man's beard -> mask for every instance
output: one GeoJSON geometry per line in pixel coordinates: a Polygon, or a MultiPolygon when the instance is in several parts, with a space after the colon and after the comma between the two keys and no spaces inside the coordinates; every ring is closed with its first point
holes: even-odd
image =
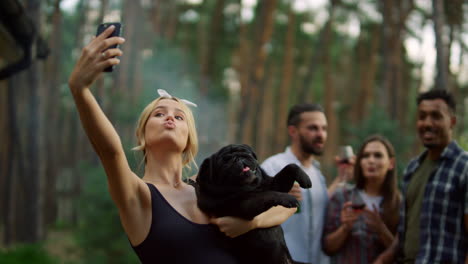
{"type": "Polygon", "coordinates": [[[308,142],[301,134],[299,138],[300,140],[300,145],[303,152],[309,154],[320,156],[323,154],[323,148],[318,148],[313,146],[313,143],[318,142],[323,142],[323,140],[315,139],[311,142],[308,142]]]}
{"type": "Polygon", "coordinates": [[[424,147],[428,149],[435,149],[439,146],[437,144],[431,143],[423,143],[424,147]]]}
{"type": "Polygon", "coordinates": [[[424,129],[424,130],[419,132],[419,136],[422,144],[423,144],[425,148],[430,149],[435,149],[439,147],[440,143],[436,142],[439,140],[433,140],[430,142],[425,142],[424,138],[423,140],[423,135],[425,131],[429,131],[435,133],[437,133],[432,129],[424,129]]]}

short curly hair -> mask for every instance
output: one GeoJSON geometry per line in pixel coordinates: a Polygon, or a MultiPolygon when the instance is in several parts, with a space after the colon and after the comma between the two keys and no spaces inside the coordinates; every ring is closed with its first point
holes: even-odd
{"type": "Polygon", "coordinates": [[[453,96],[449,91],[441,89],[433,89],[426,92],[421,93],[417,98],[417,105],[419,106],[420,103],[424,100],[431,100],[440,99],[444,101],[448,106],[450,110],[454,113],[456,112],[456,102],[453,96]]]}

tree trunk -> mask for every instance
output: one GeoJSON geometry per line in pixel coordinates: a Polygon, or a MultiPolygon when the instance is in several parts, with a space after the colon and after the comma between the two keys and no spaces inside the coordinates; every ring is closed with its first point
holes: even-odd
{"type": "Polygon", "coordinates": [[[371,25],[367,30],[363,27],[361,27],[361,35],[357,44],[357,61],[361,62],[358,66],[359,71],[358,76],[359,76],[356,89],[358,90],[359,103],[353,105],[353,113],[352,119],[355,124],[364,119],[369,111],[374,99],[374,90],[377,72],[378,50],[380,43],[379,35],[380,27],[376,25],[371,25]]]}
{"type": "MultiPolygon", "coordinates": [[[[454,94],[455,98],[464,98],[460,93],[461,84],[457,82],[457,79],[463,71],[462,64],[464,51],[468,49],[462,38],[464,19],[464,0],[454,0],[450,1],[444,1],[442,6],[443,10],[444,23],[447,24],[449,31],[448,36],[449,34],[448,42],[446,46],[445,62],[447,69],[447,85],[446,89],[450,90],[454,94]],[[452,52],[452,48],[457,42],[460,47],[459,67],[458,74],[451,73],[450,60],[452,56],[451,50],[452,52]]],[[[463,107],[464,103],[462,100],[456,104],[463,107]]],[[[461,131],[462,125],[459,125],[457,130],[461,131]]],[[[443,41],[444,37],[440,40],[443,41]]]]}
{"type": "Polygon", "coordinates": [[[324,79],[324,105],[325,113],[327,117],[328,129],[327,147],[324,153],[324,160],[325,165],[330,165],[336,152],[338,141],[338,133],[339,129],[337,120],[337,116],[335,107],[336,103],[336,93],[332,74],[333,72],[333,66],[330,48],[333,42],[333,31],[332,31],[335,14],[336,2],[332,1],[329,10],[329,18],[324,27],[323,32],[323,46],[320,52],[322,55],[322,60],[324,79]]]}
{"type": "Polygon", "coordinates": [[[77,26],[75,35],[76,37],[75,42],[75,46],[78,51],[80,51],[84,44],[83,42],[84,38],[85,30],[85,26],[87,22],[88,15],[90,8],[89,0],[80,0],[77,7],[77,11],[76,11],[78,15],[77,26]]]}
{"type": "MultiPolygon", "coordinates": [[[[144,20],[143,16],[143,11],[140,2],[125,0],[123,3],[123,22],[125,26],[124,32],[125,44],[121,46],[124,55],[121,60],[121,63],[116,68],[117,73],[115,76],[115,85],[111,86],[116,89],[113,92],[114,96],[118,98],[128,98],[125,102],[131,105],[136,103],[142,91],[142,86],[140,79],[142,78],[141,73],[142,56],[141,52],[143,45],[143,39],[144,37],[142,24],[144,20]]],[[[132,137],[133,133],[133,122],[131,125],[124,122],[114,124],[124,143],[132,137]]],[[[114,116],[112,109],[108,109],[111,117],[114,116]]]]}
{"type": "MultiPolygon", "coordinates": [[[[3,225],[4,227],[6,213],[5,210],[5,196],[3,195],[7,190],[5,186],[8,168],[9,158],[10,158],[9,147],[10,142],[9,139],[9,130],[8,121],[9,115],[8,108],[8,90],[7,86],[8,82],[4,80],[0,82],[0,230],[2,230],[3,225]]],[[[3,239],[3,234],[0,232],[0,236],[2,236],[0,239],[3,239]]]]}
{"type": "Polygon", "coordinates": [[[152,30],[159,38],[162,34],[162,30],[161,28],[162,20],[162,16],[163,2],[165,2],[161,0],[159,1],[151,1],[151,6],[149,10],[151,26],[152,26],[152,30]]]}
{"type": "Polygon", "coordinates": [[[322,60],[326,50],[328,50],[328,46],[326,46],[327,40],[330,34],[331,28],[331,24],[333,20],[332,16],[334,15],[334,8],[338,5],[340,0],[331,0],[329,10],[329,17],[327,21],[324,25],[320,32],[316,45],[314,52],[307,67],[307,72],[304,79],[303,84],[299,87],[301,88],[298,92],[298,100],[301,100],[301,102],[308,102],[313,101],[313,95],[311,92],[311,85],[313,82],[316,73],[319,68],[320,62],[322,60]]]}
{"type": "Polygon", "coordinates": [[[258,114],[260,117],[256,131],[257,137],[256,142],[258,142],[257,151],[258,160],[262,160],[264,159],[273,153],[273,146],[275,146],[274,139],[274,135],[280,133],[286,129],[278,130],[280,131],[274,129],[273,121],[274,119],[275,105],[274,101],[277,96],[276,90],[273,85],[275,77],[278,75],[278,71],[277,67],[275,63],[270,63],[269,68],[268,74],[266,75],[265,88],[263,93],[261,97],[262,106],[258,114]]]}
{"type": "MultiPolygon", "coordinates": [[[[316,55],[314,51],[316,50],[316,44],[315,46],[310,43],[308,39],[302,38],[297,38],[296,42],[297,50],[300,50],[301,52],[297,59],[298,60],[296,69],[294,73],[294,76],[292,84],[292,93],[288,96],[290,96],[290,102],[293,103],[304,102],[306,98],[302,97],[311,86],[310,83],[306,83],[306,79],[309,78],[310,63],[313,61],[312,57],[316,55]]],[[[296,22],[299,24],[304,23],[301,21],[296,22]]],[[[312,100],[312,96],[308,96],[309,99],[312,100]]]]}
{"type": "Polygon", "coordinates": [[[223,0],[216,0],[215,6],[210,24],[210,31],[207,37],[206,44],[202,50],[201,56],[200,75],[200,90],[202,95],[205,95],[209,93],[212,82],[213,76],[213,68],[215,65],[215,59],[217,54],[217,50],[219,46],[220,39],[222,39],[222,35],[224,23],[224,16],[223,12],[225,1],[223,0]]]}
{"type": "MultiPolygon", "coordinates": [[[[71,166],[75,165],[77,160],[79,160],[83,156],[84,148],[87,143],[83,143],[87,140],[83,130],[79,129],[77,123],[79,122],[74,105],[71,110],[64,112],[60,119],[60,127],[64,127],[63,131],[69,131],[75,135],[64,133],[60,133],[61,150],[60,152],[63,159],[62,163],[66,166],[71,166]],[[76,150],[70,153],[70,149],[76,150]]],[[[84,42],[85,30],[89,25],[88,16],[91,7],[90,6],[89,0],[80,0],[77,7],[78,20],[76,30],[74,35],[75,51],[77,54],[81,54],[81,51],[85,44],[84,42]]],[[[73,57],[67,54],[68,58],[77,60],[79,57],[73,57]]]]}
{"type": "Polygon", "coordinates": [[[248,79],[247,97],[243,97],[247,103],[240,114],[240,128],[242,131],[242,143],[249,144],[255,147],[254,131],[257,117],[259,110],[261,87],[264,76],[264,69],[267,56],[267,44],[270,40],[273,30],[273,16],[276,6],[276,0],[270,0],[272,1],[260,2],[260,16],[256,28],[258,38],[256,39],[252,55],[250,59],[251,68],[248,79]]]}
{"type": "Polygon", "coordinates": [[[436,63],[437,67],[437,73],[435,81],[435,89],[448,89],[448,79],[449,71],[447,59],[447,45],[444,41],[444,36],[446,35],[444,31],[445,20],[444,13],[444,9],[443,0],[433,0],[433,17],[436,47],[437,53],[437,58],[436,63]]]}
{"type": "Polygon", "coordinates": [[[128,0],[123,0],[123,11],[124,9],[122,20],[125,26],[124,36],[126,40],[125,44],[121,46],[124,56],[121,61],[119,65],[116,69],[118,73],[116,76],[116,95],[118,96],[126,93],[127,91],[132,89],[131,86],[133,81],[132,77],[134,73],[132,64],[134,59],[134,51],[136,48],[137,36],[138,38],[137,31],[139,25],[137,25],[138,8],[139,2],[135,3],[134,1],[128,0]]]}
{"type": "Polygon", "coordinates": [[[19,174],[22,172],[23,165],[21,163],[21,157],[18,155],[21,149],[21,145],[19,139],[20,132],[17,123],[16,93],[17,87],[15,84],[16,76],[12,76],[9,80],[6,87],[4,87],[7,94],[5,114],[7,114],[7,140],[5,141],[6,153],[8,153],[5,171],[5,176],[4,185],[2,185],[3,213],[3,219],[4,228],[3,241],[6,247],[16,241],[16,232],[17,228],[16,224],[17,206],[17,192],[18,188],[17,181],[18,177],[15,177],[15,171],[19,174]],[[15,165],[19,167],[19,171],[15,169],[15,165]]]}
{"type": "Polygon", "coordinates": [[[398,99],[403,91],[402,74],[402,32],[405,26],[406,21],[410,13],[414,7],[414,0],[384,0],[382,5],[383,23],[383,67],[382,72],[384,73],[382,87],[379,93],[379,105],[386,109],[392,119],[397,120],[402,114],[398,106],[398,99]]]}
{"type": "Polygon", "coordinates": [[[250,41],[249,41],[247,24],[242,22],[242,16],[241,12],[242,8],[242,1],[238,0],[240,6],[238,16],[239,24],[239,48],[233,53],[232,60],[232,65],[235,71],[235,76],[237,79],[239,86],[239,91],[232,91],[238,96],[231,101],[232,104],[239,103],[230,107],[233,112],[232,114],[233,118],[229,124],[229,142],[240,142],[242,137],[241,118],[242,120],[241,109],[243,113],[246,104],[246,100],[248,93],[248,74],[250,70],[250,66],[248,63],[248,59],[250,56],[250,41]]]}
{"type": "MultiPolygon", "coordinates": [[[[26,152],[25,175],[22,175],[23,180],[20,185],[24,188],[24,194],[25,200],[24,207],[20,209],[23,213],[21,215],[27,223],[23,226],[18,226],[19,241],[23,242],[32,243],[36,242],[42,237],[41,208],[42,198],[40,194],[40,186],[41,172],[40,165],[42,161],[39,156],[41,133],[40,120],[41,116],[40,107],[40,91],[41,87],[40,68],[40,63],[34,60],[31,65],[26,71],[24,75],[26,79],[26,86],[29,90],[28,99],[26,143],[26,152]]],[[[38,33],[40,31],[40,0],[26,0],[26,11],[36,27],[38,33]]]]}
{"type": "Polygon", "coordinates": [[[62,14],[60,8],[60,4],[61,0],[54,1],[54,11],[52,17],[52,34],[50,38],[49,46],[53,52],[46,63],[47,79],[47,96],[44,97],[45,111],[47,116],[46,123],[49,132],[45,134],[46,140],[47,158],[45,166],[45,182],[48,183],[44,185],[44,225],[47,226],[55,222],[57,211],[57,202],[55,185],[58,171],[58,167],[60,163],[59,146],[56,139],[59,137],[60,130],[58,126],[58,122],[60,110],[60,86],[62,73],[60,63],[61,59],[62,41],[62,14]]]}
{"type": "Polygon", "coordinates": [[[175,38],[177,32],[179,17],[180,15],[179,4],[177,1],[167,0],[159,0],[157,1],[151,1],[151,6],[149,10],[150,20],[152,31],[157,34],[156,38],[164,38],[171,41],[175,38]]]}
{"type": "MultiPolygon", "coordinates": [[[[68,204],[68,194],[59,193],[60,183],[66,176],[64,172],[71,171],[72,175],[74,192],[78,194],[81,192],[81,184],[85,175],[79,173],[78,162],[89,161],[90,145],[83,130],[80,125],[76,108],[73,103],[69,104],[62,102],[60,113],[57,126],[60,127],[59,132],[53,143],[58,147],[57,157],[60,162],[58,174],[54,184],[57,210],[55,219],[72,224],[76,224],[77,220],[78,208],[64,208],[63,204],[68,204]]],[[[90,7],[89,0],[79,0],[77,10],[78,17],[73,40],[74,46],[74,52],[79,55],[84,45],[86,27],[88,29],[93,22],[93,28],[96,21],[90,21],[89,17],[90,7]]],[[[70,60],[77,60],[79,57],[74,57],[69,54],[60,54],[60,56],[65,56],[70,60]]],[[[58,85],[50,88],[58,90],[58,85]]],[[[92,34],[95,34],[94,29],[92,34]]]]}
{"type": "Polygon", "coordinates": [[[165,32],[165,36],[167,40],[171,41],[174,40],[177,30],[179,18],[179,13],[178,6],[176,1],[170,1],[168,17],[167,23],[167,27],[165,32]]]}
{"type": "Polygon", "coordinates": [[[288,22],[285,43],[281,84],[280,86],[278,100],[279,100],[277,112],[276,131],[274,143],[275,148],[273,152],[279,152],[283,150],[287,144],[288,136],[286,131],[288,111],[292,84],[292,80],[294,69],[294,57],[295,35],[295,14],[291,5],[288,14],[288,22]]]}
{"type": "MultiPolygon", "coordinates": [[[[454,77],[456,85],[454,90],[455,98],[458,98],[457,106],[461,106],[456,111],[461,115],[466,116],[467,111],[466,110],[468,106],[465,102],[465,100],[468,96],[467,89],[459,89],[461,88],[457,80],[463,73],[467,71],[467,66],[464,60],[466,53],[468,50],[468,43],[464,44],[462,37],[461,30],[457,37],[459,43],[461,47],[459,57],[459,62],[458,67],[459,71],[457,76],[454,77]]],[[[462,135],[466,130],[467,126],[466,117],[465,121],[459,122],[457,126],[456,126],[458,131],[457,135],[462,135]]]]}
{"type": "Polygon", "coordinates": [[[244,104],[241,100],[246,93],[246,74],[248,65],[245,62],[247,57],[249,44],[247,37],[247,27],[245,23],[242,23],[242,16],[241,12],[242,8],[242,1],[238,0],[239,10],[237,14],[237,19],[239,22],[238,48],[232,52],[231,63],[233,70],[228,77],[229,79],[228,85],[229,93],[229,98],[228,109],[229,113],[228,132],[227,138],[228,142],[238,142],[241,135],[241,130],[239,125],[240,109],[244,104]]]}

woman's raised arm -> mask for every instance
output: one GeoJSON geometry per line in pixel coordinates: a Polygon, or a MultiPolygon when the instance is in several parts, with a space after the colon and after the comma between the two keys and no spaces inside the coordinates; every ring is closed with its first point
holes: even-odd
{"type": "Polygon", "coordinates": [[[112,65],[117,65],[120,61],[114,56],[121,56],[122,52],[119,48],[107,49],[109,47],[116,44],[122,44],[125,39],[118,37],[107,38],[115,28],[111,26],[98,36],[93,39],[87,46],[83,48],[82,53],[77,62],[69,79],[69,87],[73,96],[81,121],[83,127],[94,149],[98,155],[105,169],[107,175],[110,192],[114,201],[119,208],[128,205],[128,201],[135,197],[139,182],[138,178],[131,170],[128,164],[119,136],[109,120],[105,115],[90,90],[90,87],[94,82],[102,73],[104,69],[112,65]]]}

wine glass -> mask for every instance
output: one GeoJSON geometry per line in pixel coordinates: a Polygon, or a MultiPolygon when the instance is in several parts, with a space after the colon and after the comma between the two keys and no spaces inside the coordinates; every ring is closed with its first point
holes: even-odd
{"type": "Polygon", "coordinates": [[[356,212],[360,212],[364,209],[366,205],[364,201],[358,191],[354,191],[352,196],[351,203],[352,203],[351,206],[356,212]]]}
{"type": "Polygon", "coordinates": [[[349,145],[344,145],[339,147],[339,149],[336,159],[335,157],[338,167],[338,174],[340,181],[341,181],[340,186],[344,186],[350,181],[352,181],[353,175],[353,169],[354,161],[353,159],[354,155],[352,147],[349,145]]]}
{"type": "Polygon", "coordinates": [[[338,153],[339,161],[337,161],[341,164],[351,164],[350,160],[354,155],[352,147],[349,145],[344,145],[339,147],[339,151],[338,153]]]}
{"type": "Polygon", "coordinates": [[[354,224],[353,233],[356,236],[360,236],[365,234],[365,230],[364,232],[365,226],[363,216],[364,215],[360,214],[366,206],[366,204],[357,190],[356,190],[352,192],[351,202],[351,206],[353,211],[359,214],[359,217],[354,224]]]}

